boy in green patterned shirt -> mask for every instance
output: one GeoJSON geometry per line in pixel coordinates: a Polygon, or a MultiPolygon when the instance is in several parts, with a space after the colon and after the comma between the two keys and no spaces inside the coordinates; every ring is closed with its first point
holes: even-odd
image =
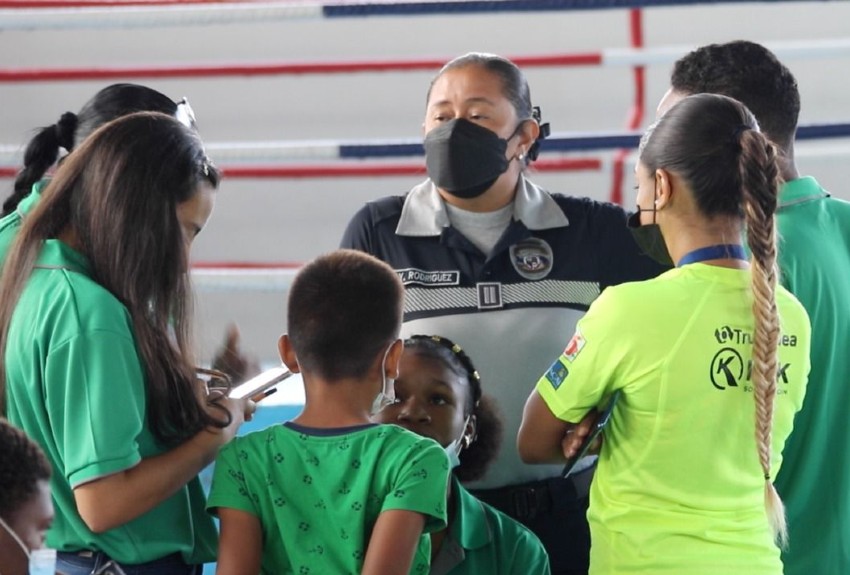
{"type": "Polygon", "coordinates": [[[426,575],[429,569],[430,541],[423,533],[446,527],[445,501],[449,469],[447,455],[437,443],[396,426],[371,424],[370,413],[394,397],[393,385],[403,347],[399,338],[403,289],[393,269],[371,256],[351,250],[341,250],[316,259],[301,270],[291,286],[288,305],[288,331],[279,341],[280,356],[289,369],[303,375],[306,399],[303,411],[294,420],[233,440],[218,456],[207,509],[219,515],[221,526],[217,575],[296,574],[426,575]]]}

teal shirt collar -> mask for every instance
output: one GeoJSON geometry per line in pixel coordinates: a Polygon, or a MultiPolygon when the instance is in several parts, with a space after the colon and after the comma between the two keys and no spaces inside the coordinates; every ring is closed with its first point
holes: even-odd
{"type": "MultiPolygon", "coordinates": [[[[493,533],[481,501],[476,498],[463,488],[457,478],[452,474],[451,481],[451,497],[454,508],[454,515],[450,520],[448,527],[448,532],[437,555],[431,563],[430,575],[445,575],[451,572],[466,559],[467,552],[484,547],[493,541],[493,533]]],[[[463,572],[470,572],[467,567],[463,572]]]]}
{"type": "Polygon", "coordinates": [[[90,276],[91,272],[91,267],[86,257],[58,239],[48,239],[44,243],[41,251],[36,261],[36,267],[44,269],[66,269],[90,276]]]}
{"type": "Polygon", "coordinates": [[[455,540],[465,549],[477,549],[489,544],[493,538],[493,534],[481,501],[468,492],[460,483],[455,476],[452,476],[452,496],[455,500],[455,516],[449,528],[449,537],[455,540]]]}
{"type": "Polygon", "coordinates": [[[49,182],[49,179],[43,179],[33,185],[31,192],[22,200],[21,200],[16,208],[16,210],[21,218],[31,211],[40,198],[41,193],[49,182]]]}
{"type": "Polygon", "coordinates": [[[779,199],[779,209],[802,203],[827,197],[829,197],[829,193],[821,187],[815,178],[810,176],[806,176],[789,181],[783,184],[780,190],[779,199]]]}

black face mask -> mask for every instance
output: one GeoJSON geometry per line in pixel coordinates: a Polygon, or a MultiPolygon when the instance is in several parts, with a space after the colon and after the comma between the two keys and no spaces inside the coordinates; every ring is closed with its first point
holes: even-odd
{"type": "Polygon", "coordinates": [[[460,198],[467,199],[478,197],[493,185],[500,175],[506,171],[509,164],[506,154],[508,140],[503,139],[488,129],[461,118],[446,122],[428,132],[424,140],[427,173],[436,186],[460,198]]]}
{"type": "Polygon", "coordinates": [[[660,228],[656,223],[641,225],[640,220],[640,215],[641,211],[655,211],[655,209],[649,210],[645,210],[638,207],[636,212],[629,217],[627,224],[632,235],[642,252],[657,262],[665,266],[672,266],[673,262],[660,228]]]}

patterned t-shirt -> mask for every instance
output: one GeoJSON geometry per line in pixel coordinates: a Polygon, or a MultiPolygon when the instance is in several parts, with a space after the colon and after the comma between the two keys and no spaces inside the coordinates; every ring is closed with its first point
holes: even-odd
{"type": "MultiPolygon", "coordinates": [[[[394,425],[370,425],[352,428],[322,429],[305,428],[290,422],[234,439],[218,455],[207,509],[213,512],[219,507],[234,508],[259,517],[263,531],[262,574],[279,575],[355,574],[361,571],[372,529],[380,513],[396,509],[419,512],[426,516],[425,533],[446,526],[446,491],[449,472],[447,455],[438,444],[394,425]]],[[[410,573],[420,575],[428,574],[430,557],[430,538],[424,534],[420,540],[410,573]]]]}

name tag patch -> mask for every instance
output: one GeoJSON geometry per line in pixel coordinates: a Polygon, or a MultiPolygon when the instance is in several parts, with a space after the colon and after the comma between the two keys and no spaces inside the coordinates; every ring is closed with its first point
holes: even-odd
{"type": "Polygon", "coordinates": [[[409,285],[413,284],[425,286],[453,286],[460,284],[460,272],[455,270],[437,271],[427,271],[414,268],[401,269],[396,271],[403,285],[409,285]]]}

